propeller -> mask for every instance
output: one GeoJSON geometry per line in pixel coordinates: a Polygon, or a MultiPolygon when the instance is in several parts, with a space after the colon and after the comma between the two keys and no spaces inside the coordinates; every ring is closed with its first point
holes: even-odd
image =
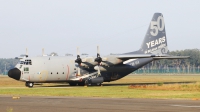
{"type": "Polygon", "coordinates": [[[98,62],[98,75],[102,75],[100,73],[100,65],[102,61],[102,58],[100,56],[99,46],[97,46],[97,58],[95,58],[95,61],[98,62]]]}
{"type": "Polygon", "coordinates": [[[82,61],[82,59],[80,57],[79,48],[77,46],[77,59],[74,61],[79,64],[78,65],[77,67],[78,69],[78,77],[80,74],[80,68],[82,61]]]}

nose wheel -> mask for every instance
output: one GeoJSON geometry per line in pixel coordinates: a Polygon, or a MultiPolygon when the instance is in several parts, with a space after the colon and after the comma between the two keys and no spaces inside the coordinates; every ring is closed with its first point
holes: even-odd
{"type": "Polygon", "coordinates": [[[25,86],[31,88],[34,86],[34,83],[32,82],[27,82],[26,81],[25,86]]]}

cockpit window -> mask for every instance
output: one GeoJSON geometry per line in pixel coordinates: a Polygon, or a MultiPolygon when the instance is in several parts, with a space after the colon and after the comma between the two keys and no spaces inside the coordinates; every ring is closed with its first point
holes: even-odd
{"type": "Polygon", "coordinates": [[[32,65],[32,61],[30,60],[26,60],[24,61],[20,61],[19,63],[23,65],[23,64],[26,65],[32,65]]]}
{"type": "Polygon", "coordinates": [[[28,65],[32,65],[32,64],[31,60],[25,60],[26,64],[28,65]]]}
{"type": "Polygon", "coordinates": [[[24,64],[24,61],[20,61],[20,64],[24,64]]]}

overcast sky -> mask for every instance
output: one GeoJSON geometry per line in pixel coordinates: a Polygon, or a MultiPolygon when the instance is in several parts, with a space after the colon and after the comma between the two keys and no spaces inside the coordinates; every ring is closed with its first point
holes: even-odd
{"type": "Polygon", "coordinates": [[[76,47],[79,46],[81,53],[87,53],[90,55],[96,55],[96,46],[99,45],[101,54],[106,55],[112,53],[123,53],[138,50],[140,47],[152,17],[155,12],[159,12],[163,14],[164,17],[169,51],[176,50],[192,49],[196,48],[200,49],[200,0],[0,0],[0,58],[13,58],[21,54],[25,54],[25,49],[28,48],[28,55],[33,56],[42,55],[42,48],[45,48],[45,54],[50,54],[51,52],[55,52],[62,56],[68,53],[76,55],[76,47]]]}

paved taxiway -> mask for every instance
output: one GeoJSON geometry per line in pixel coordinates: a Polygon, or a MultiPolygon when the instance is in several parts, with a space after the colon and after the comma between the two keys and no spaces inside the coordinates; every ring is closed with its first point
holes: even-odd
{"type": "Polygon", "coordinates": [[[155,112],[155,111],[160,112],[179,112],[177,111],[184,112],[200,112],[200,101],[198,100],[180,100],[158,99],[131,99],[109,98],[93,98],[71,97],[35,97],[23,96],[18,99],[14,99],[13,100],[11,96],[0,96],[0,112],[5,112],[9,110],[9,109],[13,109],[13,112],[63,112],[67,112],[71,111],[74,112],[78,111],[85,112],[134,112],[138,111],[155,112]]]}

